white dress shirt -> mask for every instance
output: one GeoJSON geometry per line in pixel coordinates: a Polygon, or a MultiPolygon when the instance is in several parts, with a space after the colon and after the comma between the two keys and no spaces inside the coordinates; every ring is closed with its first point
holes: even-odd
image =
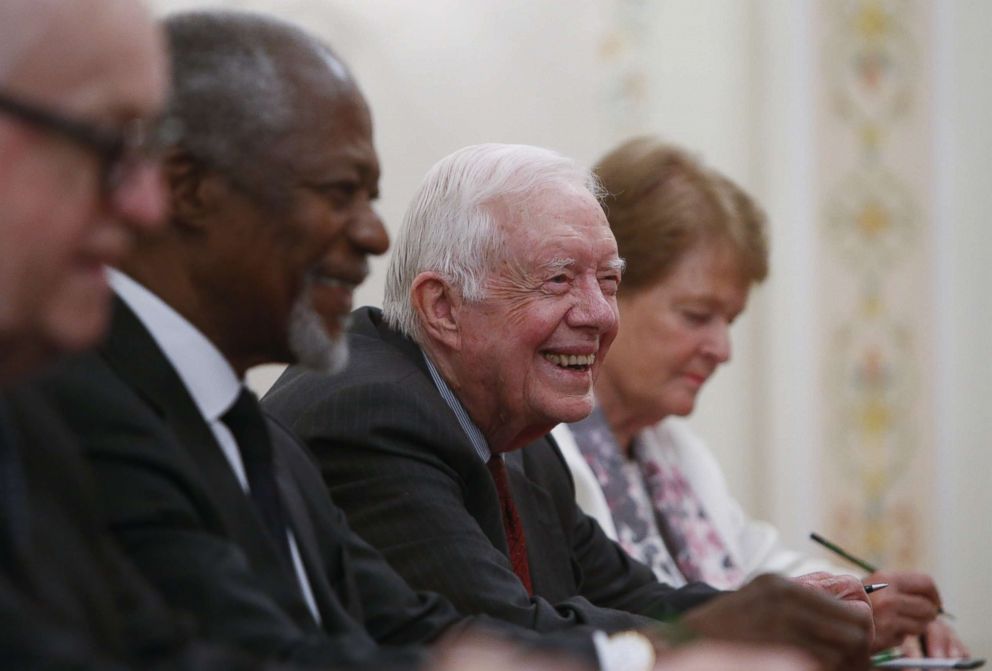
{"type": "MultiPolygon", "coordinates": [[[[176,371],[213,434],[231,468],[244,490],[248,492],[249,486],[239,448],[232,434],[221,418],[239,396],[243,386],[232,367],[212,342],[187,320],[153,293],[120,271],[108,269],[109,281],[114,291],[131,309],[149,332],[176,371]]],[[[291,557],[304,599],[316,619],[320,619],[314,596],[291,529],[287,529],[291,557]]]]}

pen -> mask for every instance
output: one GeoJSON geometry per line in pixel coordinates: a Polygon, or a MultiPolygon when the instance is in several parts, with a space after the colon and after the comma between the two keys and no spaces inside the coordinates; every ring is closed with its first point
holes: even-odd
{"type": "MultiPolygon", "coordinates": [[[[811,532],[809,536],[815,542],[825,547],[841,557],[860,567],[869,573],[876,573],[879,569],[870,563],[849,553],[835,544],[829,541],[815,532],[811,532]]],[[[938,613],[952,620],[956,618],[941,607],[938,613]]],[[[867,586],[865,591],[869,593],[881,588],[874,585],[870,585],[873,589],[869,590],[867,586]]]]}
{"type": "Polygon", "coordinates": [[[885,588],[889,586],[889,583],[876,583],[864,585],[865,592],[869,594],[874,592],[885,588]]]}

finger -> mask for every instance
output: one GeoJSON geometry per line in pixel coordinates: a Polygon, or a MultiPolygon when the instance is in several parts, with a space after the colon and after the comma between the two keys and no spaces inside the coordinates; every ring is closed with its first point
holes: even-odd
{"type": "Polygon", "coordinates": [[[711,671],[715,669],[733,668],[739,671],[816,671],[819,667],[806,655],[792,649],[763,647],[759,648],[748,645],[706,642],[692,645],[659,660],[657,669],[677,669],[681,671],[711,671]]]}
{"type": "Polygon", "coordinates": [[[900,592],[911,594],[924,598],[939,607],[941,603],[940,595],[932,578],[925,574],[915,572],[901,571],[894,571],[889,575],[891,579],[900,592]]]}
{"type": "Polygon", "coordinates": [[[915,636],[906,636],[900,648],[903,655],[909,657],[923,657],[923,651],[919,636],[915,636]]]}
{"type": "Polygon", "coordinates": [[[866,611],[861,611],[828,601],[819,608],[810,608],[806,607],[790,608],[786,611],[789,622],[794,629],[794,633],[804,644],[817,647],[822,646],[835,650],[842,650],[845,656],[850,652],[859,652],[867,654],[870,644],[870,617],[866,611]]]}
{"type": "Polygon", "coordinates": [[[791,580],[797,584],[843,600],[858,600],[869,603],[864,586],[860,581],[852,576],[839,574],[832,574],[824,572],[818,572],[800,576],[791,580]]]}
{"type": "Polygon", "coordinates": [[[956,637],[952,637],[948,646],[948,657],[970,657],[971,655],[970,650],[956,637]]]}
{"type": "MultiPolygon", "coordinates": [[[[891,621],[892,635],[898,640],[908,636],[920,637],[926,632],[927,624],[916,619],[901,617],[896,617],[891,621]]],[[[924,653],[929,653],[928,647],[924,644],[924,653]]]]}
{"type": "Polygon", "coordinates": [[[925,636],[927,651],[931,656],[952,658],[959,657],[965,657],[970,654],[967,648],[958,638],[952,628],[945,623],[938,620],[928,626],[925,636]]]}
{"type": "Polygon", "coordinates": [[[910,618],[923,624],[927,624],[935,620],[938,614],[937,608],[932,602],[924,598],[902,594],[895,603],[899,616],[906,618],[910,618]]]}

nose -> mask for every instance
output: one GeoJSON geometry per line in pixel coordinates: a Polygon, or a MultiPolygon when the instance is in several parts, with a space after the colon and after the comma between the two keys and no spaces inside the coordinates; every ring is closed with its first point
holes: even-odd
{"type": "Polygon", "coordinates": [[[704,345],[706,354],[712,357],[717,363],[721,364],[730,360],[732,353],[732,349],[730,331],[730,325],[720,318],[714,322],[712,330],[704,345]]]}
{"type": "Polygon", "coordinates": [[[109,198],[111,209],[133,228],[146,231],[158,228],[163,222],[166,204],[166,198],[164,182],[159,164],[148,162],[135,166],[122,182],[115,187],[109,198]]]}
{"type": "Polygon", "coordinates": [[[615,299],[605,295],[597,280],[593,277],[590,282],[583,283],[579,289],[577,301],[569,311],[567,316],[568,324],[574,328],[582,328],[593,329],[599,334],[606,333],[616,328],[618,321],[618,311],[615,299]]]}
{"type": "Polygon", "coordinates": [[[386,252],[389,246],[389,237],[383,222],[370,201],[362,213],[356,216],[349,230],[349,236],[353,244],[365,254],[380,255],[386,252]]]}

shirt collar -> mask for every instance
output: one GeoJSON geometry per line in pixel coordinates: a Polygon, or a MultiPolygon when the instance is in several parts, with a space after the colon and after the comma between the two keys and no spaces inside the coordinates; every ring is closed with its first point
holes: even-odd
{"type": "Polygon", "coordinates": [[[191,323],[156,295],[124,273],[114,269],[108,269],[109,280],[113,289],[135,314],[149,332],[178,374],[204,418],[210,421],[217,421],[236,399],[243,387],[234,370],[213,343],[191,323]]]}
{"type": "Polygon", "coordinates": [[[483,462],[488,462],[492,455],[491,451],[483,434],[471,419],[464,407],[437,370],[427,353],[421,350],[423,356],[426,363],[431,377],[440,394],[454,414],[477,454],[483,462]]]}

